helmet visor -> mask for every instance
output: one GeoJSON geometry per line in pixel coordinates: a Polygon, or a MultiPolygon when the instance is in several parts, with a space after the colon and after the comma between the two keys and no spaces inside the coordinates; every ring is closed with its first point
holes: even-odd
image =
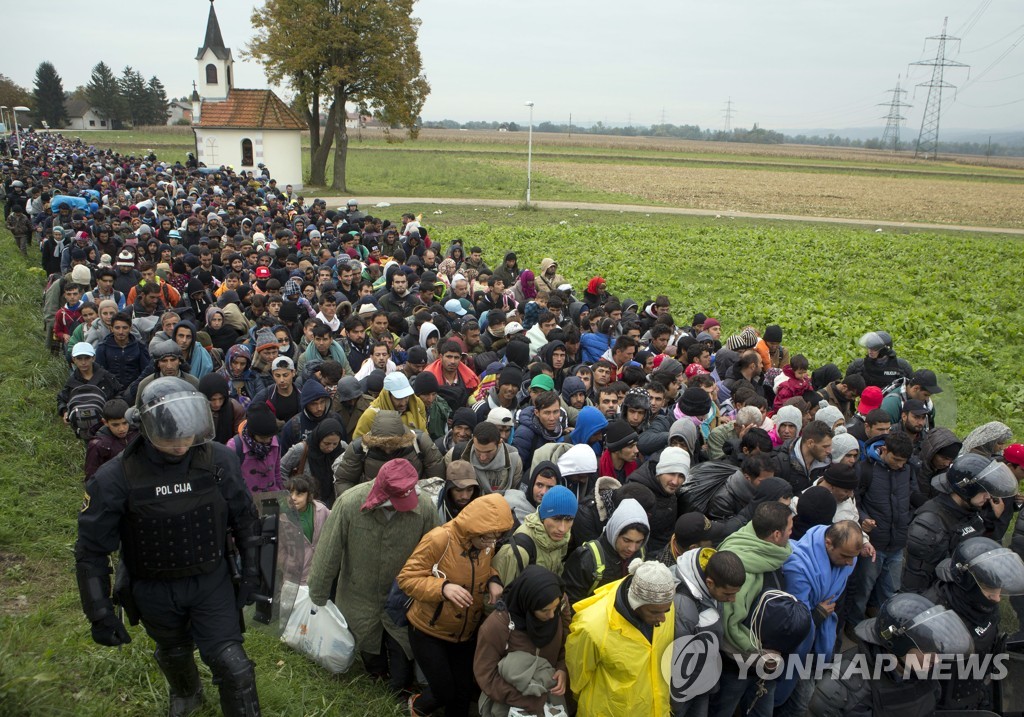
{"type": "Polygon", "coordinates": [[[993,461],[976,477],[976,482],[987,492],[994,497],[1003,498],[1015,496],[1018,490],[1018,483],[1007,465],[999,461],[993,461]]]}
{"type": "Polygon", "coordinates": [[[907,630],[906,635],[923,653],[947,654],[969,654],[973,648],[973,642],[961,619],[953,612],[940,605],[936,605],[919,614],[907,630]]]}
{"type": "Polygon", "coordinates": [[[864,348],[871,350],[878,350],[886,346],[888,342],[885,335],[880,332],[876,332],[868,332],[861,336],[857,343],[864,348]]]}
{"type": "Polygon", "coordinates": [[[211,409],[205,396],[197,392],[183,392],[170,394],[159,398],[144,406],[139,414],[142,434],[160,450],[171,448],[187,448],[213,440],[215,432],[211,409]]]}
{"type": "Polygon", "coordinates": [[[1024,594],[1024,561],[1012,550],[1005,548],[998,548],[990,551],[976,557],[967,564],[967,569],[983,591],[999,589],[1005,594],[1014,595],[1024,594]]]}

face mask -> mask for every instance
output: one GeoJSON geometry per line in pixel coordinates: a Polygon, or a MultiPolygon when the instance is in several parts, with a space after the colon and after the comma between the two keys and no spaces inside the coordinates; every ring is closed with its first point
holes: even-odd
{"type": "Polygon", "coordinates": [[[279,353],[282,354],[288,353],[290,350],[290,344],[279,344],[279,353]]]}

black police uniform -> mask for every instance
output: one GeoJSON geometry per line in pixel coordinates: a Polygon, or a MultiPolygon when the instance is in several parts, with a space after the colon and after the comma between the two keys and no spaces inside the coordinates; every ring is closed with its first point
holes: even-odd
{"type": "Polygon", "coordinates": [[[941,561],[950,556],[954,548],[966,538],[984,536],[984,526],[978,511],[962,507],[948,494],[941,494],[923,504],[917,511],[909,527],[906,558],[900,588],[905,592],[924,593],[936,580],[935,569],[941,561]]]}
{"type": "Polygon", "coordinates": [[[116,645],[131,640],[115,613],[110,590],[110,554],[119,549],[130,583],[126,596],[117,591],[121,604],[137,610],[137,617],[157,646],[155,656],[170,685],[173,715],[175,699],[195,699],[202,688],[192,654],[196,646],[219,686],[224,715],[259,715],[253,666],[243,649],[239,608],[259,585],[257,559],[259,524],[255,504],[245,484],[234,452],[221,444],[208,443],[191,449],[182,460],[175,464],[140,436],[112,461],[102,467],[87,485],[75,550],[77,574],[84,613],[93,623],[93,638],[101,644],[116,645]],[[232,582],[226,543],[229,529],[241,551],[244,577],[237,595],[232,582]]]}
{"type": "MultiPolygon", "coordinates": [[[[999,603],[987,599],[971,577],[971,590],[965,590],[955,583],[939,581],[924,593],[924,597],[955,612],[967,628],[973,641],[973,654],[978,655],[994,654],[1001,645],[999,625],[1000,621],[999,603]]],[[[992,709],[992,685],[981,679],[969,679],[960,677],[954,669],[950,679],[943,681],[940,707],[947,710],[967,710],[992,709]]]]}

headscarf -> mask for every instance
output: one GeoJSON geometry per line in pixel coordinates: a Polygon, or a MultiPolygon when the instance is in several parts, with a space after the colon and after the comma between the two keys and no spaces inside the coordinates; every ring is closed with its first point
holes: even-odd
{"type": "Polygon", "coordinates": [[[542,648],[550,644],[555,638],[562,616],[556,611],[551,620],[540,620],[534,615],[534,611],[543,609],[562,596],[564,589],[561,579],[553,572],[539,565],[527,565],[505,590],[498,608],[506,608],[512,623],[512,629],[524,630],[535,647],[542,648]]]}
{"type": "Polygon", "coordinates": [[[234,409],[230,400],[230,393],[227,380],[224,376],[218,373],[208,373],[199,380],[198,390],[209,400],[216,394],[224,395],[224,402],[220,410],[213,413],[215,432],[214,440],[218,443],[225,444],[234,436],[234,409]]]}
{"type": "MultiPolygon", "coordinates": [[[[320,450],[320,442],[325,438],[331,435],[338,435],[343,441],[345,434],[340,422],[333,418],[325,418],[315,428],[307,441],[307,454],[306,463],[308,471],[317,483],[321,501],[326,496],[333,496],[334,490],[333,486],[334,478],[332,464],[344,452],[344,442],[340,442],[332,453],[325,453],[320,450]]],[[[324,501],[330,507],[332,501],[324,501]]]]}
{"type": "Polygon", "coordinates": [[[527,269],[521,273],[517,281],[520,287],[522,294],[525,299],[533,299],[537,296],[537,292],[534,274],[531,270],[527,269]]]}

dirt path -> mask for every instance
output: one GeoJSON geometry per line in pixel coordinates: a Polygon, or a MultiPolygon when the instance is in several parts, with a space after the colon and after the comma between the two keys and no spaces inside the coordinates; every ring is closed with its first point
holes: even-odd
{"type": "MultiPolygon", "coordinates": [[[[586,210],[713,217],[728,217],[761,220],[835,224],[864,227],[904,229],[914,231],[952,231],[993,234],[1004,234],[1024,236],[1024,228],[1003,228],[869,220],[862,219],[808,216],[694,209],[664,206],[650,206],[631,204],[613,204],[561,201],[533,201],[534,205],[541,209],[560,210],[586,210]]],[[[518,203],[508,200],[457,198],[398,197],[358,197],[362,211],[371,211],[371,207],[381,202],[393,205],[449,205],[515,208],[518,203]]],[[[350,197],[321,197],[331,206],[343,206],[350,197]]]]}

